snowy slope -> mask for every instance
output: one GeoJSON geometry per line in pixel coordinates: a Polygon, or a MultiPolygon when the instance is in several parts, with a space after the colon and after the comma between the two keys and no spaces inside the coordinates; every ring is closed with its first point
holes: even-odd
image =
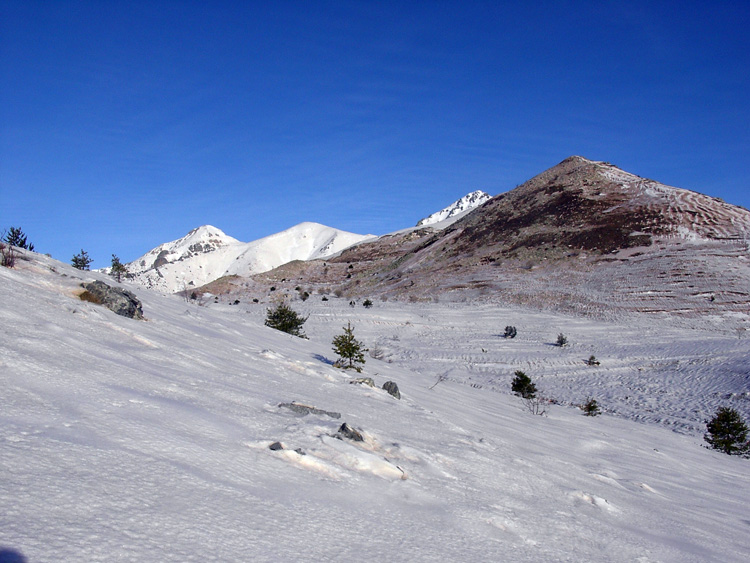
{"type": "Polygon", "coordinates": [[[230,237],[217,228],[208,225],[195,229],[182,238],[159,246],[126,266],[139,285],[165,293],[173,293],[204,285],[225,275],[248,275],[265,272],[289,261],[319,258],[334,254],[356,243],[373,238],[369,235],[359,235],[339,230],[316,223],[305,222],[286,230],[252,242],[244,243],[230,237]]]}
{"type": "Polygon", "coordinates": [[[462,216],[467,212],[481,205],[493,197],[481,190],[477,190],[466,195],[447,207],[422,219],[417,223],[417,227],[437,224],[445,221],[449,219],[457,219],[462,216]]]}
{"type": "Polygon", "coordinates": [[[311,299],[294,307],[309,316],[306,341],[263,327],[264,305],[191,305],[176,296],[164,296],[131,286],[143,301],[147,321],[128,320],[75,297],[82,279],[108,278],[96,272],[80,272],[44,256],[30,254],[15,270],[0,268],[2,343],[0,347],[0,462],[4,479],[0,480],[0,549],[13,549],[33,561],[526,561],[745,562],[749,551],[750,462],[706,450],[694,424],[719,404],[746,405],[739,374],[725,375],[747,352],[736,335],[634,319],[622,326],[490,306],[378,303],[371,309],[349,307],[346,300],[311,299]],[[627,405],[629,392],[642,402],[592,419],[570,406],[548,405],[548,416],[532,416],[508,390],[512,369],[525,369],[549,397],[573,389],[581,399],[591,393],[604,405],[627,405]],[[400,402],[381,390],[349,383],[352,375],[332,367],[331,337],[351,320],[357,335],[391,362],[368,359],[362,376],[397,381],[403,396],[400,402]],[[301,416],[278,404],[296,401],[341,414],[340,419],[321,414],[301,416]],[[335,438],[343,421],[363,430],[364,443],[335,438]],[[600,377],[580,375],[598,369],[573,365],[593,351],[602,361],[600,377]],[[570,334],[569,351],[548,346],[560,328],[570,334]],[[517,340],[498,339],[498,328],[509,322],[519,327],[517,340]],[[659,417],[668,411],[684,422],[672,432],[659,417]],[[706,401],[681,406],[691,388],[706,401]],[[640,369],[670,376],[672,385],[640,373],[640,369]],[[711,355],[701,359],[698,345],[709,339],[711,355]],[[268,447],[277,440],[285,446],[277,452],[268,447]],[[639,412],[655,415],[636,423],[639,412]]]}

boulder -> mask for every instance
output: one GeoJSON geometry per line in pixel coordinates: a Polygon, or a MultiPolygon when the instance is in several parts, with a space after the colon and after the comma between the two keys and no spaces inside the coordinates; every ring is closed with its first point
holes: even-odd
{"type": "Polygon", "coordinates": [[[388,381],[382,385],[382,389],[386,391],[394,397],[398,399],[401,399],[400,393],[398,387],[396,383],[392,381],[388,381]]]}
{"type": "Polygon", "coordinates": [[[83,300],[102,305],[119,315],[135,319],[143,319],[142,303],[132,292],[117,287],[113,287],[101,281],[94,281],[94,282],[82,284],[82,287],[86,290],[79,296],[83,300]]]}
{"type": "Polygon", "coordinates": [[[346,423],[343,423],[338,431],[339,436],[345,438],[349,439],[353,441],[365,441],[361,433],[346,423]]]}

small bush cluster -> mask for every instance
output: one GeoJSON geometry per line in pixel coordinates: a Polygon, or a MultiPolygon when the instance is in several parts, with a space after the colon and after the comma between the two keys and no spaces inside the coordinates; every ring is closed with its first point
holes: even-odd
{"type": "Polygon", "coordinates": [[[567,345],[568,344],[568,340],[566,336],[562,333],[559,333],[555,344],[559,347],[563,347],[567,345]]]}
{"type": "Polygon", "coordinates": [[[34,250],[34,245],[28,242],[27,237],[23,232],[21,228],[15,227],[11,227],[8,231],[3,233],[0,239],[0,264],[5,267],[10,268],[14,268],[17,260],[17,253],[16,248],[20,248],[32,251],[34,250]]]}
{"type": "Polygon", "coordinates": [[[595,399],[589,397],[586,401],[581,407],[586,417],[587,416],[596,416],[602,413],[601,412],[597,402],[595,399]]]}
{"type": "Polygon", "coordinates": [[[546,412],[544,408],[545,399],[537,395],[537,390],[536,386],[526,374],[519,370],[514,373],[514,378],[511,384],[511,388],[514,393],[522,398],[527,409],[534,415],[544,415],[546,412]]]}
{"type": "Polygon", "coordinates": [[[591,355],[588,360],[585,360],[585,363],[590,366],[596,366],[600,365],[600,363],[598,359],[593,355],[591,355]]]}
{"type": "Polygon", "coordinates": [[[14,247],[5,243],[0,241],[0,262],[3,267],[11,268],[15,268],[16,258],[16,252],[14,247]]]}
{"type": "Polygon", "coordinates": [[[515,338],[517,334],[517,330],[515,326],[510,326],[510,325],[505,327],[504,337],[507,338],[515,338]]]}

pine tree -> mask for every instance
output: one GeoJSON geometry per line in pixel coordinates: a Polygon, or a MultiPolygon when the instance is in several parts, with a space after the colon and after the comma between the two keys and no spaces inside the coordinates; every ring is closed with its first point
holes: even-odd
{"type": "Polygon", "coordinates": [[[10,227],[7,233],[2,240],[9,245],[33,251],[35,246],[27,241],[27,235],[24,234],[21,228],[14,227],[10,227]]]}
{"type": "Polygon", "coordinates": [[[535,384],[531,380],[524,372],[519,370],[515,372],[511,388],[514,393],[525,399],[534,399],[537,391],[535,384]]]}
{"type": "Polygon", "coordinates": [[[78,254],[73,256],[71,263],[74,267],[80,270],[90,270],[89,266],[94,261],[89,256],[85,250],[81,249],[81,252],[78,254]]]}
{"type": "Polygon", "coordinates": [[[332,343],[334,351],[341,357],[344,369],[354,369],[360,373],[365,362],[364,352],[368,351],[361,342],[354,337],[353,328],[349,322],[343,329],[345,334],[335,336],[332,343]]]}
{"type": "Polygon", "coordinates": [[[268,309],[265,324],[267,326],[301,338],[307,338],[301,329],[308,317],[303,317],[296,312],[284,303],[280,303],[273,309],[268,309]]]}
{"type": "Polygon", "coordinates": [[[127,275],[128,271],[126,266],[121,263],[119,258],[114,254],[112,254],[112,259],[110,271],[110,275],[115,278],[117,282],[120,282],[123,275],[127,275]]]}
{"type": "Polygon", "coordinates": [[[746,456],[750,455],[750,443],[747,438],[748,434],[748,428],[737,411],[731,408],[725,407],[720,407],[712,420],[707,423],[707,432],[704,436],[704,440],[713,448],[721,451],[729,455],[742,455],[746,456]]]}

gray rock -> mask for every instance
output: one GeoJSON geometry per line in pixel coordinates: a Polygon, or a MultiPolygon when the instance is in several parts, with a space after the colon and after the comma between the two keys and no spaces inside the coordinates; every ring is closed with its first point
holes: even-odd
{"type": "Polygon", "coordinates": [[[349,439],[353,441],[365,441],[361,433],[346,423],[343,423],[339,429],[338,432],[340,436],[349,439]]]}
{"type": "Polygon", "coordinates": [[[142,305],[139,299],[131,292],[121,288],[113,287],[101,281],[96,281],[81,285],[86,291],[79,296],[83,300],[102,305],[119,315],[135,319],[143,319],[142,305]]]}
{"type": "Polygon", "coordinates": [[[281,443],[277,441],[277,442],[272,443],[269,447],[270,450],[276,451],[284,449],[282,444],[281,443]]]}
{"type": "Polygon", "coordinates": [[[349,382],[351,384],[360,384],[367,385],[374,388],[375,387],[375,383],[373,379],[369,377],[364,377],[362,378],[357,378],[349,382]]]}
{"type": "Polygon", "coordinates": [[[398,387],[396,383],[392,381],[388,381],[382,385],[382,389],[385,390],[395,398],[400,399],[401,397],[398,387]]]}
{"type": "Polygon", "coordinates": [[[338,420],[341,416],[339,412],[328,411],[307,405],[294,402],[291,403],[283,403],[279,404],[279,407],[283,407],[303,416],[308,414],[325,415],[338,420]]]}

